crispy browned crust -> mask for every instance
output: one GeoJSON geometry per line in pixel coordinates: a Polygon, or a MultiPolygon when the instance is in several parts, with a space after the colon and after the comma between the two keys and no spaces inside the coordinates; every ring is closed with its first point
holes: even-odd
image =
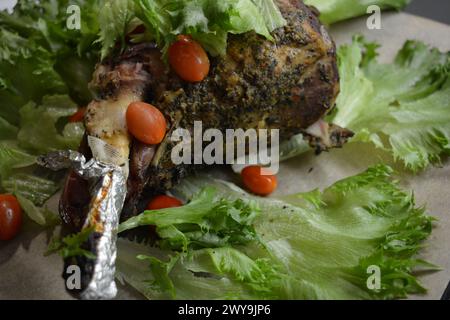
{"type": "MultiPolygon", "coordinates": [[[[98,66],[91,85],[102,99],[118,96],[127,87],[134,87],[136,79],[145,78],[145,100],[157,106],[165,115],[169,123],[169,134],[178,127],[192,130],[194,121],[202,121],[204,130],[209,128],[224,129],[234,128],[251,129],[280,129],[281,138],[285,139],[302,132],[329,112],[334,106],[339,89],[339,78],[337,66],[335,45],[313,11],[298,0],[277,0],[281,11],[287,22],[286,26],[273,32],[274,42],[252,32],[240,35],[230,35],[226,56],[211,58],[211,68],[208,77],[200,83],[194,84],[185,83],[169,70],[163,62],[158,48],[152,44],[143,44],[131,47],[122,55],[108,59],[98,66]]],[[[173,145],[168,139],[156,148],[134,143],[131,148],[129,191],[122,219],[126,219],[142,210],[143,203],[139,203],[139,198],[145,198],[154,193],[170,189],[184,177],[194,170],[195,166],[174,166],[170,156],[173,145]]],[[[341,129],[334,130],[333,147],[342,146],[350,132],[341,129]]],[[[325,148],[321,142],[311,136],[311,144],[321,150],[325,148]]]]}
{"type": "MultiPolygon", "coordinates": [[[[204,129],[215,128],[224,130],[230,128],[255,129],[280,129],[281,138],[286,139],[301,132],[320,119],[332,109],[339,91],[339,78],[337,66],[335,45],[315,14],[299,0],[279,0],[280,9],[288,25],[273,32],[274,42],[252,32],[246,34],[229,36],[227,56],[212,58],[210,74],[205,80],[197,84],[169,84],[168,88],[155,103],[168,116],[175,128],[192,129],[194,121],[202,120],[204,129]]],[[[172,147],[170,143],[161,147],[166,149],[150,170],[152,179],[146,184],[149,189],[169,189],[192,170],[192,166],[182,166],[174,167],[170,158],[170,152],[172,147]]]]}

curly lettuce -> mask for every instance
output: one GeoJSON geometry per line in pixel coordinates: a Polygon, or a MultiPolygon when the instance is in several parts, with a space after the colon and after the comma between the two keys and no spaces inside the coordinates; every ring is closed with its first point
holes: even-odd
{"type": "MultiPolygon", "coordinates": [[[[450,154],[450,52],[442,52],[419,41],[407,41],[392,63],[382,64],[377,61],[379,44],[367,43],[361,36],[355,36],[352,43],[341,46],[338,50],[338,63],[341,89],[334,110],[326,120],[354,131],[356,135],[350,142],[368,142],[392,155],[398,161],[402,162],[406,168],[415,172],[426,168],[433,164],[439,164],[442,157],[450,154]]],[[[280,146],[280,160],[291,158],[311,150],[300,134],[280,146]]]]}
{"type": "Polygon", "coordinates": [[[229,244],[243,244],[256,239],[256,234],[251,224],[260,211],[254,203],[238,199],[234,201],[219,200],[215,202],[217,195],[214,189],[206,188],[196,195],[196,198],[184,207],[182,220],[180,219],[178,210],[171,210],[154,211],[150,214],[141,215],[131,218],[120,225],[119,232],[130,230],[142,225],[155,225],[160,238],[158,246],[173,249],[182,249],[186,251],[189,247],[220,247],[229,244]]]}
{"type": "Polygon", "coordinates": [[[41,172],[35,168],[36,156],[51,151],[63,149],[76,149],[79,144],[84,133],[84,127],[82,123],[67,123],[67,118],[77,111],[77,105],[66,95],[43,96],[41,106],[31,101],[19,109],[19,129],[7,123],[4,130],[8,130],[9,136],[1,137],[0,144],[0,189],[15,194],[24,210],[32,220],[41,225],[51,225],[55,220],[46,208],[42,207],[49,198],[59,190],[62,176],[46,177],[45,169],[41,172]]]}
{"type": "Polygon", "coordinates": [[[22,149],[17,146],[14,142],[8,141],[0,141],[0,177],[4,178],[11,174],[12,170],[20,168],[24,168],[29,166],[35,163],[36,157],[28,153],[22,149]]]}
{"type": "Polygon", "coordinates": [[[99,9],[97,1],[78,0],[74,1],[64,0],[60,1],[52,0],[35,1],[25,0],[19,0],[12,13],[0,10],[0,116],[15,125],[19,118],[16,110],[31,100],[39,104],[43,96],[57,94],[68,94],[79,103],[86,103],[93,98],[87,87],[95,64],[98,59],[100,46],[92,43],[98,36],[99,29],[97,13],[99,9]],[[71,5],[78,5],[82,13],[81,30],[69,30],[66,25],[68,17],[67,9],[71,5]]]}
{"type": "MultiPolygon", "coordinates": [[[[393,171],[388,167],[381,165],[336,183],[323,191],[315,191],[274,199],[253,197],[231,183],[200,177],[185,181],[175,191],[178,196],[185,196],[192,201],[185,207],[145,212],[140,216],[122,224],[122,230],[140,225],[156,225],[158,234],[165,241],[169,238],[176,239],[183,234],[187,239],[193,225],[204,226],[196,231],[206,237],[233,229],[231,225],[221,222],[229,218],[214,215],[215,210],[207,211],[224,202],[234,203],[238,199],[260,212],[249,220],[237,218],[233,221],[245,226],[250,222],[254,228],[256,236],[249,242],[217,244],[197,246],[195,240],[184,250],[176,250],[179,246],[159,248],[127,241],[119,241],[118,278],[130,284],[150,299],[323,299],[385,299],[402,298],[414,293],[426,292],[413,272],[419,269],[435,270],[435,266],[416,258],[423,242],[431,234],[433,218],[427,215],[424,208],[416,207],[413,196],[402,191],[392,177],[393,171]],[[380,273],[379,286],[374,287],[368,286],[371,268],[379,268],[380,273]],[[169,234],[160,231],[172,226],[179,231],[169,234]],[[191,211],[195,206],[203,209],[193,218],[191,211]],[[215,191],[213,199],[205,197],[205,192],[215,191]],[[211,221],[221,228],[210,231],[211,221]],[[209,191],[200,191],[209,184],[209,191]]],[[[238,217],[248,210],[231,210],[232,217],[238,217]]]]}
{"type": "Polygon", "coordinates": [[[440,156],[450,154],[450,52],[443,53],[420,42],[408,40],[398,54],[393,63],[385,64],[378,63],[375,44],[365,43],[361,37],[356,37],[351,45],[342,46],[339,50],[338,55],[341,80],[341,92],[337,101],[337,111],[329,120],[339,125],[354,130],[357,134],[353,141],[362,141],[371,142],[393,154],[394,158],[403,162],[406,167],[414,171],[426,168],[432,163],[440,162],[440,156]]]}
{"type": "Polygon", "coordinates": [[[58,149],[77,148],[84,130],[82,124],[68,123],[69,116],[76,112],[79,106],[83,106],[93,98],[87,87],[95,64],[98,60],[101,45],[92,43],[98,37],[99,27],[97,13],[99,8],[97,1],[74,0],[43,0],[38,2],[29,0],[19,0],[11,13],[0,10],[0,192],[8,192],[16,195],[25,211],[32,220],[42,225],[52,225],[56,220],[55,215],[50,213],[44,204],[60,187],[62,176],[50,174],[34,166],[36,156],[49,151],[58,149]],[[66,25],[68,5],[80,5],[82,16],[80,30],[69,30],[66,25]]]}
{"type": "Polygon", "coordinates": [[[58,120],[67,118],[77,112],[77,106],[67,95],[55,95],[53,96],[47,96],[43,97],[42,104],[37,106],[33,101],[25,105],[20,109],[20,128],[17,137],[20,146],[28,150],[31,150],[38,154],[43,154],[51,151],[71,149],[77,149],[84,133],[84,128],[82,123],[66,123],[60,133],[57,127],[58,120]]]}
{"type": "MultiPolygon", "coordinates": [[[[160,47],[166,49],[176,38],[180,34],[188,34],[201,43],[204,48],[212,55],[226,54],[228,33],[237,34],[253,31],[269,39],[273,39],[270,32],[287,24],[273,0],[226,0],[222,1],[210,0],[135,0],[134,2],[130,1],[126,4],[120,4],[122,7],[126,5],[129,10],[134,10],[137,18],[144,23],[148,30],[147,35],[158,43],[160,47]]],[[[132,22],[132,16],[119,15],[123,24],[119,23],[121,30],[128,23],[132,22]]],[[[104,11],[105,20],[104,25],[108,25],[112,20],[116,21],[116,15],[104,11]]],[[[107,36],[114,39],[119,39],[122,32],[118,31],[107,36]]],[[[104,43],[116,42],[104,37],[104,43]]]]}
{"type": "Polygon", "coordinates": [[[147,29],[145,40],[151,39],[156,41],[165,50],[176,38],[180,34],[188,34],[201,43],[204,48],[212,55],[226,54],[228,33],[237,34],[253,31],[264,36],[269,39],[273,39],[270,32],[277,28],[284,26],[286,22],[282,16],[276,4],[271,0],[227,0],[221,1],[207,0],[119,0],[117,1],[105,1],[99,17],[100,27],[100,41],[102,45],[102,57],[106,57],[119,41],[121,49],[125,46],[125,36],[140,23],[145,25],[147,29]]]}

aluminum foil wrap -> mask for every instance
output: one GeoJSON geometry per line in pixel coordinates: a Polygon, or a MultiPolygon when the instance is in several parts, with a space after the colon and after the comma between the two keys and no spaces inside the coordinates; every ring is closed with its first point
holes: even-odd
{"type": "Polygon", "coordinates": [[[71,168],[81,177],[89,181],[91,186],[90,193],[92,197],[89,207],[89,211],[86,219],[83,228],[93,227],[95,234],[95,247],[90,250],[95,253],[96,257],[88,285],[83,287],[78,296],[82,299],[90,300],[99,299],[113,299],[117,293],[117,288],[115,282],[115,264],[117,253],[116,241],[120,215],[123,207],[126,195],[127,166],[114,156],[114,151],[112,147],[97,139],[90,137],[89,142],[94,155],[94,159],[87,161],[81,153],[70,151],[61,151],[51,153],[38,159],[40,165],[55,171],[71,168]]]}

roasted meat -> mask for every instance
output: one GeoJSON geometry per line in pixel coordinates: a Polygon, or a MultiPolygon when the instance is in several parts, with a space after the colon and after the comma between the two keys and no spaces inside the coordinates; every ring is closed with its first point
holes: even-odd
{"type": "MultiPolygon", "coordinates": [[[[108,58],[98,65],[91,85],[98,98],[90,104],[85,121],[88,135],[99,138],[118,148],[125,159],[129,159],[128,194],[122,214],[122,220],[140,212],[149,195],[170,189],[184,177],[199,167],[192,165],[175,165],[171,159],[171,151],[175,144],[170,141],[171,133],[179,127],[193,131],[194,121],[202,121],[204,130],[211,128],[222,130],[233,128],[252,129],[279,129],[281,139],[287,139],[296,134],[303,133],[318,151],[340,146],[353,134],[347,130],[319,121],[333,108],[339,89],[339,79],[337,67],[335,46],[324,27],[320,23],[316,14],[299,0],[277,0],[280,9],[288,25],[273,32],[274,42],[252,32],[241,35],[230,35],[226,56],[211,57],[211,68],[208,77],[200,83],[194,84],[184,82],[166,66],[156,45],[152,44],[133,45],[121,55],[108,58]],[[165,140],[158,146],[145,145],[131,138],[126,129],[125,114],[128,103],[137,100],[142,100],[157,106],[166,117],[169,124],[168,133],[165,140]]],[[[68,209],[73,207],[66,192],[60,207],[66,222],[71,223],[75,221],[68,209]]],[[[68,186],[77,184],[72,181],[68,186]]]]}

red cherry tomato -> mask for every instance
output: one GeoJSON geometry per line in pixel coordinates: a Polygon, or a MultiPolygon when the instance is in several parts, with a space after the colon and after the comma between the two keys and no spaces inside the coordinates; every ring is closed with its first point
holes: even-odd
{"type": "Polygon", "coordinates": [[[126,117],[128,129],[134,137],[145,144],[154,145],[160,144],[163,140],[166,134],[167,124],[165,117],[157,108],[149,104],[142,102],[134,102],[129,105],[126,113],[126,117]]]}
{"type": "Polygon", "coordinates": [[[200,82],[208,75],[210,67],[210,62],[207,54],[200,44],[188,36],[180,35],[177,41],[172,44],[169,49],[169,61],[171,66],[182,79],[188,82],[200,82]]]}
{"type": "Polygon", "coordinates": [[[20,230],[22,223],[22,210],[18,201],[17,198],[12,195],[4,194],[0,196],[0,240],[4,240],[4,241],[13,239],[17,235],[20,230]]]}
{"type": "Polygon", "coordinates": [[[78,111],[69,118],[69,122],[74,123],[78,122],[82,122],[84,120],[84,116],[86,111],[86,109],[84,106],[83,108],[79,108],[78,111]]]}
{"type": "Polygon", "coordinates": [[[179,200],[173,197],[172,197],[165,195],[161,195],[156,197],[150,201],[147,207],[147,210],[156,210],[168,208],[179,207],[183,205],[183,203],[179,200]]]}
{"type": "Polygon", "coordinates": [[[274,192],[278,184],[277,177],[269,172],[266,169],[259,166],[249,166],[244,169],[241,174],[242,180],[246,188],[251,192],[258,195],[266,196],[274,192]]]}

